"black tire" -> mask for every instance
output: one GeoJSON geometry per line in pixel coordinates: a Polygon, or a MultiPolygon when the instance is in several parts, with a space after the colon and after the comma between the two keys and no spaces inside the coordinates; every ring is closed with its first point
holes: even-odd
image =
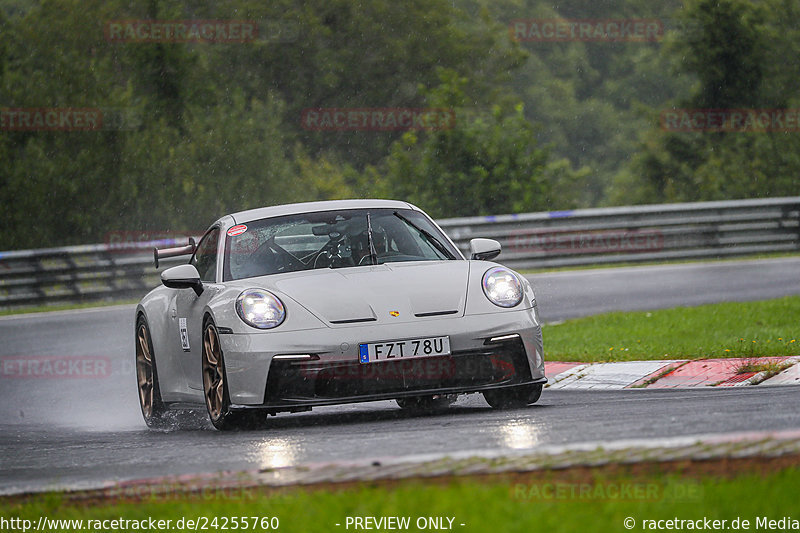
{"type": "Polygon", "coordinates": [[[225,371],[224,356],[219,343],[219,335],[216,327],[211,319],[207,317],[203,327],[202,365],[204,399],[209,418],[212,424],[216,429],[225,431],[230,430],[255,429],[263,427],[266,421],[266,413],[261,410],[232,410],[225,371]]]}
{"type": "Polygon", "coordinates": [[[147,426],[154,429],[164,429],[170,425],[164,417],[168,410],[161,398],[155,354],[153,348],[152,340],[147,322],[143,315],[139,315],[136,322],[135,339],[135,359],[138,394],[142,415],[147,426]]]}
{"type": "Polygon", "coordinates": [[[509,388],[488,390],[482,392],[486,401],[492,408],[499,409],[507,409],[520,408],[534,403],[539,400],[543,389],[543,384],[536,384],[509,388]]]}
{"type": "Polygon", "coordinates": [[[404,410],[423,412],[429,412],[447,409],[450,405],[456,401],[457,397],[454,395],[431,395],[427,396],[398,398],[395,400],[400,408],[404,410]]]}

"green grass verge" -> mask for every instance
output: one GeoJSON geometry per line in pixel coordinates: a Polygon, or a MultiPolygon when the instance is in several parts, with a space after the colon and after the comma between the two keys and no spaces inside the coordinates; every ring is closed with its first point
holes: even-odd
{"type": "MultiPolygon", "coordinates": [[[[330,491],[293,489],[278,495],[242,492],[231,498],[229,491],[198,496],[124,503],[93,502],[89,504],[64,503],[58,494],[36,498],[20,505],[0,501],[0,517],[30,519],[35,525],[40,516],[59,519],[108,520],[115,519],[140,520],[149,518],[172,520],[170,531],[194,530],[189,527],[175,527],[177,520],[206,518],[209,531],[220,531],[227,518],[227,530],[233,529],[231,517],[278,517],[280,533],[336,532],[353,531],[354,527],[345,528],[347,517],[410,517],[409,531],[420,531],[415,522],[421,517],[453,517],[453,530],[469,532],[496,532],[567,531],[618,532],[627,530],[623,522],[629,517],[634,520],[634,531],[643,531],[643,520],[692,519],[726,520],[729,525],[737,517],[751,522],[747,529],[755,530],[758,517],[777,520],[788,515],[800,520],[800,504],[796,497],[796,489],[800,484],[800,471],[793,467],[766,475],[744,474],[726,479],[712,477],[686,478],[673,474],[653,476],[649,479],[599,473],[589,478],[570,481],[554,479],[546,472],[521,482],[498,479],[456,479],[445,485],[404,482],[388,487],[365,486],[361,488],[330,491]],[[215,516],[217,528],[210,527],[215,516]]],[[[76,531],[76,527],[58,528],[50,527],[47,531],[76,531]]],[[[118,531],[138,531],[132,528],[119,527],[118,531]]]]}
{"type": "Polygon", "coordinates": [[[545,359],[553,361],[610,361],[739,357],[746,358],[800,355],[800,297],[786,297],[778,299],[743,303],[726,303],[644,312],[617,312],[566,321],[559,324],[544,326],[545,359]]]}

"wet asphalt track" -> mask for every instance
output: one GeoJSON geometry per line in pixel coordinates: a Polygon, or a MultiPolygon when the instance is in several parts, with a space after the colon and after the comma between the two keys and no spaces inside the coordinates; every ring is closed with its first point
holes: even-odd
{"type": "MultiPolygon", "coordinates": [[[[173,474],[270,467],[295,464],[469,450],[526,449],[540,445],[627,438],[656,438],[707,433],[800,428],[800,415],[796,410],[799,387],[666,391],[634,390],[607,392],[546,391],[538,404],[526,409],[501,412],[488,409],[479,394],[465,397],[443,415],[411,416],[399,410],[392,401],[316,409],[311,413],[278,415],[265,431],[224,434],[212,431],[201,416],[187,421],[183,430],[160,433],[146,430],[139,414],[133,368],[133,306],[0,318],[0,356],[77,356],[105,358],[111,366],[111,375],[90,379],[9,378],[0,372],[0,493],[68,486],[97,486],[107,481],[173,474]]],[[[531,276],[545,322],[613,310],[651,309],[725,301],[748,301],[800,293],[800,258],[564,272],[531,276]]]]}

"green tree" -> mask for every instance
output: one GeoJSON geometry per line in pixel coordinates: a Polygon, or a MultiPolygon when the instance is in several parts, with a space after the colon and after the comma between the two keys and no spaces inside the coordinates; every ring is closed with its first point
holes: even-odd
{"type": "MultiPolygon", "coordinates": [[[[460,120],[457,114],[454,128],[428,132],[409,132],[393,145],[391,153],[381,167],[371,169],[372,174],[383,176],[384,195],[407,199],[421,206],[435,216],[463,216],[540,210],[564,203],[552,197],[554,188],[553,177],[565,178],[563,165],[554,166],[552,174],[548,174],[548,152],[538,147],[534,128],[525,117],[522,104],[509,108],[494,106],[486,113],[460,120]]],[[[450,75],[429,97],[441,107],[462,108],[469,80],[450,75]]]]}
{"type": "MultiPolygon", "coordinates": [[[[709,109],[771,108],[797,104],[796,84],[783,73],[781,54],[800,47],[797,30],[787,27],[786,16],[798,8],[780,0],[763,3],[746,0],[693,0],[687,3],[685,20],[688,31],[683,39],[674,41],[664,50],[675,62],[677,70],[699,80],[690,97],[674,102],[674,107],[709,109]]],[[[797,193],[800,169],[795,153],[799,145],[796,132],[681,132],[663,131],[658,123],[658,109],[649,113],[654,127],[644,134],[642,148],[629,167],[621,171],[609,193],[612,202],[625,198],[641,202],[684,201],[791,195],[797,193]]],[[[788,66],[789,71],[797,72],[797,66],[788,66]]]]}

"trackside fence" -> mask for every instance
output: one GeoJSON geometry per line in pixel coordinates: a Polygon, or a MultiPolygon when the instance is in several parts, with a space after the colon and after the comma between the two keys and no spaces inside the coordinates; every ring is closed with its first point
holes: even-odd
{"type": "Polygon", "coordinates": [[[437,221],[464,253],[468,252],[470,239],[480,237],[497,239],[504,249],[498,260],[511,268],[528,269],[690,259],[710,259],[766,253],[800,251],[800,197],[656,205],[586,209],[567,211],[450,219],[437,221]]]}
{"type": "MultiPolygon", "coordinates": [[[[437,222],[467,256],[471,238],[482,237],[499,240],[504,250],[497,260],[513,268],[525,269],[693,259],[710,259],[766,253],[800,251],[800,201],[799,197],[586,209],[566,211],[445,219],[437,222]]],[[[0,252],[0,309],[56,303],[138,298],[159,284],[159,271],[187,260],[182,258],[161,261],[159,270],[153,267],[152,248],[185,244],[185,240],[162,240],[140,243],[133,247],[105,244],[0,252]]]]}

